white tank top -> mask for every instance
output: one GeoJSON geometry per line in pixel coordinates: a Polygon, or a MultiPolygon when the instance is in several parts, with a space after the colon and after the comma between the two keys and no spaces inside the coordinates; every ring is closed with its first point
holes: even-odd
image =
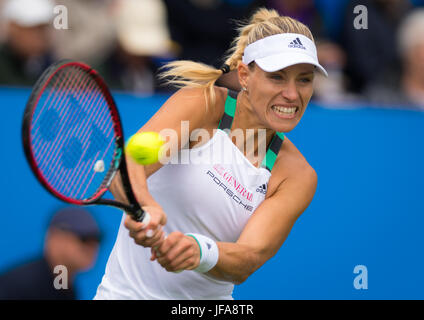
{"type": "MultiPolygon", "coordinates": [[[[234,114],[236,101],[232,92],[227,97],[225,112],[218,129],[210,140],[197,148],[179,150],[178,159],[190,159],[188,164],[176,163],[176,157],[148,178],[148,189],[153,198],[161,205],[167,215],[167,224],[163,227],[167,234],[177,230],[183,233],[199,233],[219,242],[236,242],[251,215],[264,199],[273,164],[284,137],[284,135],[277,133],[269,147],[261,167],[257,168],[251,164],[239,149],[234,145],[224,129],[230,128],[234,114]]],[[[122,219],[116,242],[110,255],[102,281],[98,288],[95,299],[218,299],[232,299],[233,283],[217,280],[207,275],[192,271],[184,271],[180,273],[167,272],[157,261],[150,262],[151,250],[135,244],[123,224],[125,214],[122,219]]]]}

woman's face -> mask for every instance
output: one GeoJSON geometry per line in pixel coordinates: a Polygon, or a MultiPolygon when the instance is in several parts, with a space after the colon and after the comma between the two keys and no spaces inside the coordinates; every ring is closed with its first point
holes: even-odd
{"type": "Polygon", "coordinates": [[[313,92],[314,66],[310,64],[297,64],[275,72],[265,72],[256,65],[249,67],[242,65],[239,70],[240,82],[247,90],[245,94],[253,112],[256,114],[261,125],[279,132],[289,132],[296,126],[302,117],[312,96],[313,92]]]}

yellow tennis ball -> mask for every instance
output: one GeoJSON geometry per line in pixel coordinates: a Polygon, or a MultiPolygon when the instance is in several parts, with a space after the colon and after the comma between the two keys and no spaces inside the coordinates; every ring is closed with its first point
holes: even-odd
{"type": "Polygon", "coordinates": [[[128,141],[125,148],[125,152],[131,156],[136,162],[142,165],[147,165],[155,163],[159,161],[160,157],[160,150],[165,141],[157,132],[143,132],[134,134],[128,141]]]}

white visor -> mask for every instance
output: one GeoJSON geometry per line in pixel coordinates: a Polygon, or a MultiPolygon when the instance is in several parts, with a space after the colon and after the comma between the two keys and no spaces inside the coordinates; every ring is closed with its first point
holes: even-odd
{"type": "Polygon", "coordinates": [[[248,45],[244,50],[244,54],[242,59],[243,63],[247,65],[253,61],[263,70],[267,72],[274,72],[296,64],[306,63],[314,65],[323,75],[328,76],[327,71],[318,63],[317,52],[314,42],[305,36],[300,34],[290,33],[284,33],[266,37],[248,45]]]}

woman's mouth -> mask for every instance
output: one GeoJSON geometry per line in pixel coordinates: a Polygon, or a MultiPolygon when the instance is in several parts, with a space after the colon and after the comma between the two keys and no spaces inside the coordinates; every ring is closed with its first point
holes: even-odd
{"type": "Polygon", "coordinates": [[[274,112],[279,118],[290,119],[296,118],[295,117],[299,110],[299,107],[286,107],[275,105],[274,104],[271,108],[274,112]]]}

